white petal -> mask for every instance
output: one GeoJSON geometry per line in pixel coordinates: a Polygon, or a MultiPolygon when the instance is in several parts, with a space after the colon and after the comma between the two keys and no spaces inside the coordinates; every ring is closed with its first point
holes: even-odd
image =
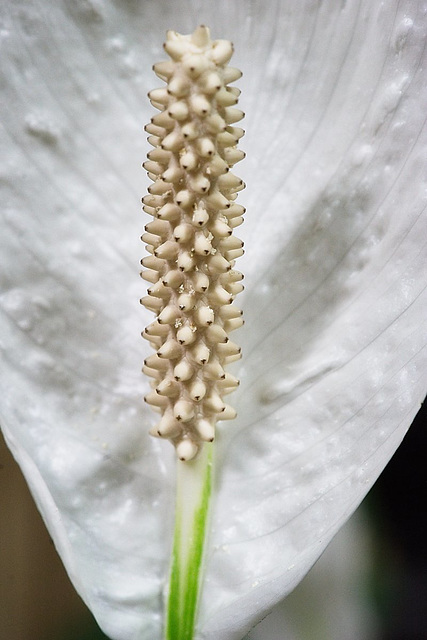
{"type": "Polygon", "coordinates": [[[124,60],[132,56],[131,45],[120,41],[116,31],[97,37],[97,48],[77,26],[84,18],[89,29],[100,27],[97,14],[64,17],[58,3],[10,3],[2,27],[2,63],[7,67],[2,88],[5,107],[2,116],[2,223],[1,340],[2,344],[1,423],[7,439],[21,465],[74,584],[112,637],[130,638],[143,629],[149,638],[159,635],[161,595],[169,563],[169,543],[173,522],[173,487],[167,469],[173,458],[171,450],[159,457],[160,444],[146,434],[154,419],[141,400],[147,385],[140,372],[145,349],[139,334],[147,320],[138,303],[144,287],[138,276],[142,223],[139,204],[140,163],[146,151],[142,125],[149,115],[144,77],[124,60]]]}
{"type": "Polygon", "coordinates": [[[248,220],[246,233],[246,329],[240,336],[246,351],[239,402],[239,422],[222,429],[217,501],[200,626],[200,638],[238,638],[297,583],[368,489],[403,436],[424,392],[421,333],[423,248],[426,224],[422,222],[425,80],[421,73],[424,35],[422,7],[410,2],[374,7],[368,3],[273,3],[217,2],[116,3],[99,0],[76,0],[70,3],[9,1],[5,9],[0,44],[5,77],[2,81],[1,178],[2,215],[1,346],[5,356],[1,390],[1,423],[75,584],[111,638],[160,638],[161,593],[168,573],[173,511],[173,453],[146,435],[153,418],[140,402],[146,386],[138,371],[147,351],[138,334],[149,319],[136,302],[143,292],[137,273],[141,253],[139,201],[146,183],[139,165],[147,152],[141,126],[151,117],[146,92],[153,87],[151,64],[164,57],[160,46],[167,27],[188,33],[199,22],[209,23],[215,36],[234,39],[237,64],[246,72],[247,139],[248,220]]]}
{"type": "MultiPolygon", "coordinates": [[[[265,133],[264,161],[260,163],[258,189],[249,187],[248,217],[257,216],[257,223],[249,226],[246,248],[264,247],[265,263],[261,268],[248,258],[249,285],[244,303],[246,324],[238,425],[222,429],[217,499],[200,624],[200,637],[236,639],[296,585],[367,492],[402,439],[420,405],[426,389],[426,247],[425,180],[426,134],[424,105],[427,97],[425,70],[425,25],[415,7],[346,5],[345,9],[331,4],[312,16],[311,37],[294,52],[288,51],[278,64],[274,48],[265,75],[264,95],[271,99],[278,78],[293,87],[270,101],[270,118],[259,126],[265,133]],[[272,121],[281,123],[277,132],[267,133],[272,121]],[[271,188],[271,197],[262,193],[263,182],[271,188]],[[254,287],[250,276],[259,278],[254,287]]],[[[291,38],[290,27],[282,36],[284,42],[291,38]]]]}
{"type": "Polygon", "coordinates": [[[311,637],[315,628],[317,637],[345,640],[371,640],[378,625],[374,601],[366,597],[372,577],[372,567],[375,560],[376,547],[373,543],[371,527],[362,506],[341,529],[311,570],[294,591],[265,619],[249,634],[245,640],[264,640],[268,638],[298,640],[311,637]]]}

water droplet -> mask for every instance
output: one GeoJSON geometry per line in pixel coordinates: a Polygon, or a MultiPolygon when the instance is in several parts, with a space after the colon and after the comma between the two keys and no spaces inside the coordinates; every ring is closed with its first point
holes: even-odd
{"type": "Polygon", "coordinates": [[[397,26],[393,35],[392,40],[392,44],[396,52],[400,53],[406,45],[409,33],[413,30],[413,21],[409,16],[405,16],[401,22],[397,26]]]}
{"type": "Polygon", "coordinates": [[[362,165],[368,163],[371,158],[372,158],[374,150],[372,146],[368,144],[361,144],[353,153],[352,158],[352,162],[353,166],[357,167],[362,165]]]}
{"type": "Polygon", "coordinates": [[[72,0],[71,5],[71,9],[87,22],[102,22],[104,19],[104,15],[105,9],[104,4],[102,0],[72,0]]]}
{"type": "Polygon", "coordinates": [[[52,146],[57,145],[60,137],[60,131],[53,119],[48,113],[40,113],[34,112],[26,115],[25,120],[25,129],[28,134],[36,138],[44,144],[52,146]]]}
{"type": "Polygon", "coordinates": [[[111,38],[106,41],[106,46],[107,50],[114,52],[121,53],[125,50],[125,42],[123,36],[119,35],[116,36],[111,38]]]}

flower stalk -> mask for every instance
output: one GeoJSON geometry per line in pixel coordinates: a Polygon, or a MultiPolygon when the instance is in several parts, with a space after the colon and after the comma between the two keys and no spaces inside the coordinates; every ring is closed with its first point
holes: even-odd
{"type": "Polygon", "coordinates": [[[206,533],[208,528],[213,466],[213,444],[207,444],[194,460],[187,462],[177,461],[177,488],[176,515],[171,570],[167,603],[167,614],[165,634],[166,640],[192,640],[200,593],[206,533]]]}

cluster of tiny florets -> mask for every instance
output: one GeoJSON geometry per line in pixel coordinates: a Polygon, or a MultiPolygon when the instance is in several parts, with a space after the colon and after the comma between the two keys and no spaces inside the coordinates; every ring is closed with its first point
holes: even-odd
{"type": "Polygon", "coordinates": [[[158,316],[142,333],[157,352],[145,359],[144,372],[152,378],[152,391],[144,398],[162,417],[151,431],[152,435],[170,439],[176,447],[178,457],[183,460],[193,459],[203,442],[214,440],[216,421],[234,418],[236,412],[222,399],[240,383],[223,369],[225,365],[240,358],[240,349],[227,335],[243,324],[242,313],[233,303],[235,296],[243,289],[242,274],[234,269],[235,259],[243,254],[243,243],[231,232],[243,222],[244,207],[235,203],[237,194],[245,185],[229,169],[245,156],[236,146],[244,131],[232,124],[243,118],[243,112],[235,108],[240,91],[227,85],[242,76],[240,71],[227,65],[233,51],[232,44],[224,40],[211,41],[207,27],[199,27],[191,36],[185,36],[169,31],[164,47],[171,59],[154,65],[154,71],[168,86],[149,92],[151,103],[160,111],[146,128],[153,148],[144,166],[153,182],[143,200],[144,210],[153,217],[142,237],[149,255],[141,261],[146,270],[140,275],[151,284],[141,303],[158,316]]]}

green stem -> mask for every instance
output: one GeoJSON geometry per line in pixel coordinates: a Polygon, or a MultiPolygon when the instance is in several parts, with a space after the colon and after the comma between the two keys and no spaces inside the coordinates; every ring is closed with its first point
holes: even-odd
{"type": "Polygon", "coordinates": [[[202,581],[202,568],[209,513],[209,509],[212,481],[212,468],[213,444],[205,444],[199,456],[194,460],[187,462],[177,461],[177,490],[175,527],[167,609],[166,627],[165,640],[193,640],[194,630],[202,581]]]}

